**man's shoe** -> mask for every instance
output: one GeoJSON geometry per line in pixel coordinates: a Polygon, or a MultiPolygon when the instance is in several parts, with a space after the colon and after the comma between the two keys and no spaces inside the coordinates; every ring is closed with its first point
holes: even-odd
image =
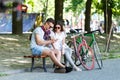
{"type": "Polygon", "coordinates": [[[66,69],[64,68],[55,68],[54,72],[57,73],[66,73],[66,69]]]}

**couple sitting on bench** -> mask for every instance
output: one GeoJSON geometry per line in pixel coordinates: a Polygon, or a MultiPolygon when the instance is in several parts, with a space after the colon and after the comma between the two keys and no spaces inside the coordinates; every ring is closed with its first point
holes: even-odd
{"type": "Polygon", "coordinates": [[[56,23],[54,29],[53,27],[54,25],[54,20],[52,18],[48,18],[44,24],[43,26],[39,27],[36,28],[33,32],[31,38],[31,42],[30,44],[33,55],[49,56],[54,63],[56,68],[55,68],[54,72],[56,72],[62,69],[66,70],[65,71],[63,71],[67,73],[72,71],[72,68],[67,66],[68,62],[71,64],[76,71],[81,71],[81,69],[76,66],[72,60],[71,56],[72,52],[72,51],[68,46],[66,49],[65,40],[65,36],[62,24],[59,22],[56,23]],[[60,62],[61,60],[61,55],[64,54],[65,52],[66,61],[67,61],[65,65],[64,65],[60,62]],[[53,31],[52,33],[52,29],[51,31],[50,28],[53,28],[53,31]],[[49,47],[54,47],[52,48],[49,47]]]}

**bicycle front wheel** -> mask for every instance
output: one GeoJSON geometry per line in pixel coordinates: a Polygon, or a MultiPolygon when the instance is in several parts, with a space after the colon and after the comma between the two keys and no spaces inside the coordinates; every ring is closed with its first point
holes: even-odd
{"type": "Polygon", "coordinates": [[[99,68],[100,69],[102,69],[103,65],[102,58],[102,54],[100,52],[99,48],[96,41],[95,43],[94,41],[93,47],[95,58],[96,61],[99,68]]]}
{"type": "Polygon", "coordinates": [[[94,64],[95,60],[94,55],[92,48],[89,47],[89,46],[82,44],[81,43],[78,47],[78,51],[77,52],[79,59],[82,64],[83,67],[88,70],[92,70],[94,68],[94,64]]]}

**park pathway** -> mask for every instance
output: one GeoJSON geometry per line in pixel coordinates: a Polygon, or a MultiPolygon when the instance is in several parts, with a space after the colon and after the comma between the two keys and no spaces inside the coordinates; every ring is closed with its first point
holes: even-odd
{"type": "Polygon", "coordinates": [[[104,62],[104,66],[102,70],[100,70],[96,68],[94,70],[88,71],[84,70],[81,72],[72,71],[72,72],[64,74],[54,73],[53,74],[53,69],[49,69],[47,73],[43,72],[36,71],[32,72],[24,72],[8,75],[10,76],[6,76],[0,77],[0,80],[120,80],[120,59],[110,59],[102,61],[104,62]]]}

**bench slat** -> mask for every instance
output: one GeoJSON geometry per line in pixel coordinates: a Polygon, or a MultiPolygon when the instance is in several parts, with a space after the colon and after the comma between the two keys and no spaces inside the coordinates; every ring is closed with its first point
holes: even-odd
{"type": "Polygon", "coordinates": [[[24,58],[44,58],[48,56],[40,56],[28,55],[26,56],[25,54],[24,58]]]}

